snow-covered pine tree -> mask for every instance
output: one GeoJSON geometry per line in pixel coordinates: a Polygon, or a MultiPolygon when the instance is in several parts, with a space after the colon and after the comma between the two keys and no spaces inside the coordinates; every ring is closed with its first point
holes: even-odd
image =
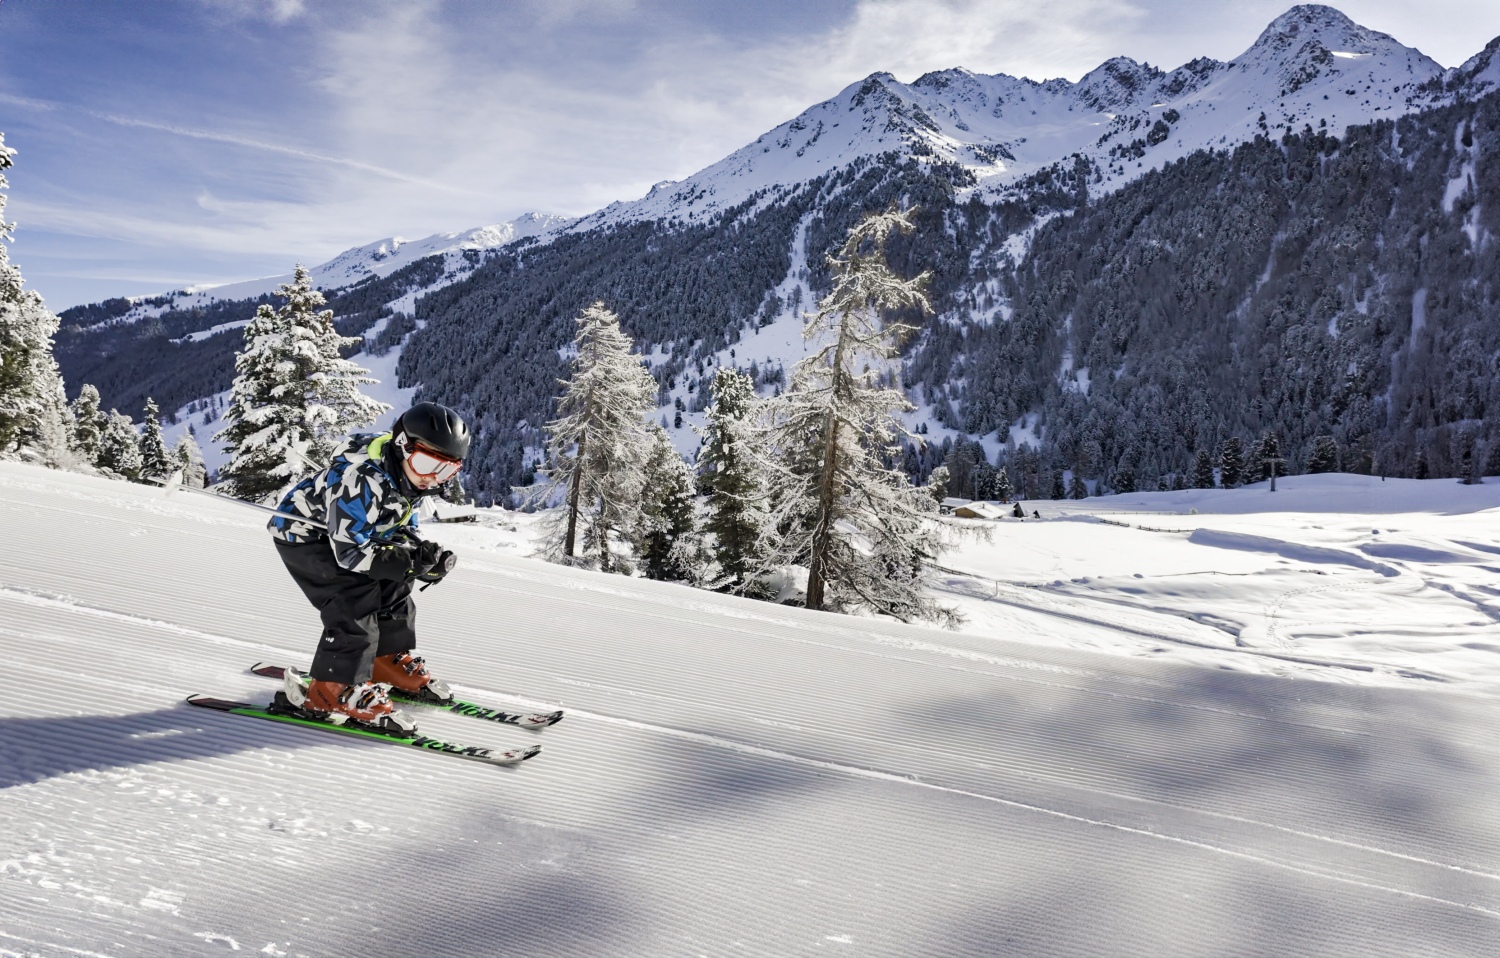
{"type": "Polygon", "coordinates": [[[181,470],[183,486],[190,488],[203,488],[206,480],[206,469],[201,450],[191,432],[185,432],[171,451],[172,469],[181,470]]]}
{"type": "Polygon", "coordinates": [[[139,437],[130,419],[112,408],[105,418],[105,424],[101,432],[99,453],[96,465],[100,468],[111,472],[120,477],[132,480],[140,478],[142,461],[139,445],[139,437]]]}
{"type": "Polygon", "coordinates": [[[943,465],[938,465],[930,474],[925,488],[939,506],[948,496],[948,489],[949,473],[947,467],[943,465]]]}
{"type": "Polygon", "coordinates": [[[914,409],[900,389],[880,385],[910,325],[882,319],[887,310],[929,308],[922,289],[929,274],[903,281],[885,264],[885,244],[893,232],[913,229],[909,214],[894,210],[869,216],[853,227],[837,255],[828,257],[834,286],[804,327],[804,336],[817,345],[795,368],[788,390],[768,404],[771,447],[781,459],[774,482],[778,493],[775,558],[784,563],[805,562],[809,571],[805,602],[808,608],[866,609],[907,620],[951,618],[952,612],[937,605],[925,591],[926,565],[943,543],[944,524],[928,491],[912,486],[904,472],[883,460],[896,460],[896,438],[907,433],[896,414],[914,409]]]}
{"type": "Polygon", "coordinates": [[[1014,490],[1006,467],[1002,466],[997,469],[994,481],[995,498],[1002,502],[1008,502],[1014,490]]]}
{"type": "Polygon", "coordinates": [[[159,409],[155,401],[148,396],[144,411],[144,424],[139,440],[139,447],[142,461],[140,476],[144,479],[165,479],[177,467],[166,446],[159,417],[159,409]]]}
{"type": "Polygon", "coordinates": [[[707,500],[707,514],[703,529],[713,537],[708,547],[721,575],[728,578],[727,588],[741,592],[752,584],[751,574],[760,567],[763,550],[767,498],[765,472],[752,444],[756,441],[753,413],[757,398],[752,378],[737,370],[720,367],[713,380],[703,441],[697,456],[697,468],[707,500]]]}
{"type": "Polygon", "coordinates": [[[1310,474],[1330,473],[1337,471],[1339,463],[1339,451],[1337,442],[1332,436],[1326,435],[1315,436],[1312,450],[1307,462],[1306,471],[1310,474]]]}
{"type": "Polygon", "coordinates": [[[1207,449],[1200,449],[1196,455],[1194,477],[1194,487],[1198,489],[1215,489],[1215,479],[1214,468],[1211,455],[1207,449]]]}
{"type": "Polygon", "coordinates": [[[1071,478],[1069,490],[1069,498],[1075,500],[1081,500],[1088,497],[1088,492],[1086,484],[1082,477],[1078,474],[1074,473],[1071,478]]]}
{"type": "Polygon", "coordinates": [[[648,578],[674,581],[694,578],[696,559],[701,550],[696,547],[697,507],[692,469],[677,452],[665,430],[658,426],[650,426],[649,452],[644,466],[640,508],[633,530],[633,543],[644,573],[648,578]]]}
{"type": "Polygon", "coordinates": [[[1052,477],[1051,499],[1056,500],[1064,500],[1067,496],[1063,478],[1063,474],[1061,470],[1054,470],[1052,477]]]}
{"type": "MultiPolygon", "coordinates": [[[[57,317],[44,307],[42,299],[35,291],[25,289],[21,271],[9,262],[8,243],[15,225],[4,221],[7,195],[0,192],[0,456],[11,454],[37,458],[56,466],[70,459],[69,424],[62,379],[52,351],[52,338],[59,326],[57,317]]],[[[6,147],[0,132],[0,191],[9,185],[3,171],[11,167],[14,150],[6,147]]]]}
{"type": "Polygon", "coordinates": [[[996,471],[983,456],[982,448],[976,446],[976,450],[979,454],[972,475],[971,481],[974,499],[991,500],[996,499],[997,491],[997,475],[996,471]]]}
{"type": "Polygon", "coordinates": [[[236,358],[237,376],[232,386],[229,406],[224,415],[225,428],[213,438],[222,441],[230,462],[221,470],[221,480],[233,496],[254,501],[266,499],[308,468],[303,461],[314,442],[306,430],[303,373],[294,357],[295,335],[283,318],[269,304],[262,304],[243,332],[244,345],[236,358]]]}
{"type": "Polygon", "coordinates": [[[1246,471],[1252,478],[1248,481],[1255,482],[1264,481],[1272,476],[1273,465],[1277,475],[1285,474],[1280,463],[1272,463],[1271,460],[1280,459],[1279,443],[1275,433],[1267,429],[1253,445],[1246,471]]]}
{"type": "Polygon", "coordinates": [[[345,433],[371,422],[390,407],[361,395],[358,386],[375,382],[366,371],[341,357],[338,350],[355,340],[338,334],[332,324],[332,311],[315,311],[325,302],[321,293],[312,288],[307,271],[299,264],[290,283],[279,286],[275,292],[287,301],[279,310],[263,303],[244,331],[244,346],[236,359],[237,374],[224,420],[228,424],[214,438],[223,441],[230,460],[221,475],[233,496],[261,501],[326,462],[335,442],[345,433]]]}
{"type": "Polygon", "coordinates": [[[78,458],[90,465],[97,465],[99,458],[101,435],[105,422],[105,417],[100,408],[100,394],[94,385],[85,383],[71,406],[72,418],[72,447],[78,458]]]}
{"type": "Polygon", "coordinates": [[[314,341],[318,352],[316,367],[308,377],[308,419],[314,439],[310,457],[317,464],[327,463],[340,440],[347,435],[373,423],[392,407],[364,395],[360,387],[379,383],[366,369],[343,357],[342,350],[363,342],[361,336],[342,336],[334,326],[332,310],[318,310],[326,301],[322,293],[312,287],[307,270],[299,264],[295,267],[293,282],[280,287],[277,292],[288,299],[283,309],[295,317],[298,325],[305,323],[315,331],[314,341]]]}
{"type": "Polygon", "coordinates": [[[547,424],[548,465],[543,469],[545,497],[560,493],[565,506],[546,540],[543,552],[563,562],[575,562],[580,552],[609,572],[623,568],[618,557],[611,552],[610,534],[629,532],[637,514],[649,441],[645,417],[655,405],[657,384],[638,357],[631,354],[631,340],[620,328],[618,316],[597,301],[578,316],[570,380],[563,381],[564,392],[558,403],[558,417],[547,424]],[[583,536],[579,543],[580,520],[583,536]]]}
{"type": "Polygon", "coordinates": [[[466,505],[472,501],[464,483],[462,474],[456,476],[441,487],[441,498],[445,501],[457,505],[466,505]]]}
{"type": "Polygon", "coordinates": [[[1222,443],[1219,459],[1220,474],[1222,487],[1229,490],[1235,488],[1244,480],[1245,456],[1244,445],[1240,437],[1230,437],[1222,443]]]}

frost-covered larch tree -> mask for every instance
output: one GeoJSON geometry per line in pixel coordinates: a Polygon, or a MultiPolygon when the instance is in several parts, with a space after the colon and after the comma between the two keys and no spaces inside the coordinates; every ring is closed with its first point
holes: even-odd
{"type": "Polygon", "coordinates": [[[697,540],[697,506],[692,469],[677,452],[665,430],[659,426],[650,426],[650,450],[644,465],[640,509],[632,532],[636,554],[646,577],[660,580],[680,580],[696,578],[700,552],[697,540]]]}
{"type": "Polygon", "coordinates": [[[914,409],[900,389],[881,385],[881,376],[896,358],[900,340],[915,328],[884,317],[889,310],[929,308],[923,289],[929,274],[903,281],[885,263],[885,244],[893,232],[913,229],[909,213],[892,211],[870,215],[852,229],[838,253],[829,257],[834,286],[805,327],[803,335],[817,347],[796,366],[788,390],[769,404],[771,443],[783,465],[775,481],[780,498],[776,508],[779,559],[784,562],[805,562],[808,569],[807,608],[865,609],[906,620],[951,618],[952,613],[936,604],[925,592],[925,564],[942,542],[944,529],[931,493],[911,485],[905,472],[888,464],[897,461],[896,437],[908,436],[897,415],[914,409]]]}
{"type": "Polygon", "coordinates": [[[767,499],[765,469],[753,446],[756,440],[754,414],[757,398],[752,377],[737,370],[720,367],[713,380],[704,436],[696,461],[702,490],[707,494],[707,515],[703,529],[713,537],[709,546],[719,576],[726,578],[723,586],[738,592],[752,585],[752,574],[761,567],[766,540],[767,499]]]}
{"type": "MultiPolygon", "coordinates": [[[[52,338],[58,328],[58,318],[43,306],[42,298],[34,291],[25,289],[20,270],[9,262],[8,243],[15,225],[4,220],[7,195],[0,192],[0,455],[16,454],[58,465],[69,457],[69,424],[62,379],[52,351],[52,338]]],[[[6,147],[0,133],[0,191],[9,186],[3,171],[13,166],[14,150],[6,147]]]]}
{"type": "Polygon", "coordinates": [[[148,397],[144,410],[144,421],[139,443],[142,463],[140,473],[142,479],[164,479],[172,473],[176,466],[166,445],[159,417],[159,409],[154,400],[148,397]]]}
{"type": "Polygon", "coordinates": [[[275,290],[287,302],[277,310],[263,303],[244,331],[244,346],[236,359],[237,374],[224,418],[227,426],[214,437],[224,442],[230,460],[221,474],[233,496],[253,500],[265,499],[299,477],[325,464],[336,441],[347,432],[372,422],[390,407],[362,395],[358,386],[375,382],[364,369],[342,358],[338,350],[356,340],[339,335],[332,325],[332,311],[316,311],[325,302],[321,293],[311,287],[307,270],[298,264],[292,281],[275,290]]]}
{"type": "Polygon", "coordinates": [[[638,515],[644,468],[650,447],[645,417],[655,405],[657,384],[631,349],[631,339],[620,329],[619,318],[599,301],[584,309],[578,317],[570,379],[563,381],[564,392],[558,403],[558,417],[547,424],[548,464],[542,471],[546,496],[560,495],[564,506],[543,550],[563,562],[575,562],[581,554],[610,572],[623,567],[611,550],[611,533],[627,534],[638,515]]]}

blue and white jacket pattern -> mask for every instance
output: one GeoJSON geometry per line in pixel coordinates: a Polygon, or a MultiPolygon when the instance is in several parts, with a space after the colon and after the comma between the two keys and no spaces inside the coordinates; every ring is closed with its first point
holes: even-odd
{"type": "Polygon", "coordinates": [[[282,513],[269,521],[268,530],[277,538],[289,543],[329,541],[340,568],[387,579],[387,561],[380,561],[382,552],[404,532],[414,532],[418,522],[411,503],[399,493],[396,481],[384,468],[382,454],[391,434],[354,434],[335,450],[329,468],[293,486],[276,508],[282,513]]]}

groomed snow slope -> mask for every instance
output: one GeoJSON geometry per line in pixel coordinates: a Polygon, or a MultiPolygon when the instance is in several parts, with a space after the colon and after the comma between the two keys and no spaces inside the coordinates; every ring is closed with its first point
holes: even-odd
{"type": "MultiPolygon", "coordinates": [[[[570,712],[536,760],[509,772],[311,731],[188,709],[187,692],[267,698],[274,686],[243,671],[256,658],[305,663],[316,622],[276,560],[257,515],[233,504],[0,463],[0,634],[8,670],[0,732],[0,954],[77,955],[814,955],[1489,955],[1500,932],[1500,750],[1494,742],[1497,700],[1425,683],[1394,687],[1343,685],[1007,641],[1000,617],[989,634],[942,632],[741,601],[668,585],[562,569],[475,545],[473,529],[453,579],[420,596],[423,651],[470,699],[563,704],[570,712]]],[[[423,711],[423,730],[480,743],[531,741],[529,733],[423,711]]],[[[1107,625],[1058,624],[1105,642],[1107,625]]]]}

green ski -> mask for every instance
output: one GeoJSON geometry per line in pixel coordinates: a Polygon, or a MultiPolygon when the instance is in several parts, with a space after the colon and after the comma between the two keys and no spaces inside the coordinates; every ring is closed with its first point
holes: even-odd
{"type": "Polygon", "coordinates": [[[462,745],[443,741],[419,734],[409,737],[403,737],[366,728],[334,724],[294,715],[279,713],[261,705],[219,699],[194,693],[186,699],[190,705],[218,711],[348,735],[353,735],[397,745],[403,745],[466,760],[497,766],[512,766],[533,757],[541,751],[541,746],[537,745],[501,750],[462,745]]]}
{"type": "MultiPolygon", "coordinates": [[[[457,699],[435,701],[407,695],[393,688],[389,694],[393,701],[435,708],[484,720],[530,729],[541,729],[560,722],[565,714],[561,710],[539,713],[513,713],[457,699]]],[[[286,671],[285,667],[264,663],[256,663],[250,670],[255,674],[267,678],[284,679],[286,671]]]]}

